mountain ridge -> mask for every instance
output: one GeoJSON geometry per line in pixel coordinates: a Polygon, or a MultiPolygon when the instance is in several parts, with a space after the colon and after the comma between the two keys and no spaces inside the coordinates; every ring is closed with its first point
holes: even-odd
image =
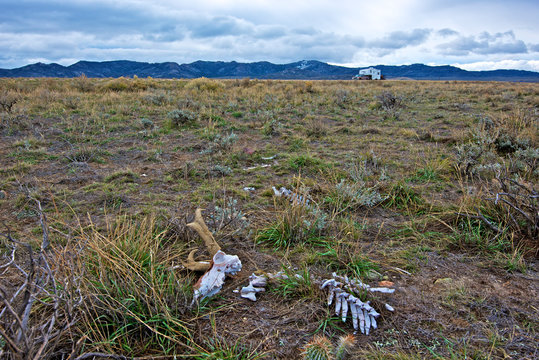
{"type": "MultiPolygon", "coordinates": [[[[179,64],[175,62],[151,63],[126,60],[102,61],[92,61],[82,60],[68,66],[64,66],[56,63],[45,64],[40,62],[13,69],[0,69],[0,77],[54,77],[69,78],[83,75],[93,78],[122,77],[131,77],[176,78],[195,78],[199,77],[218,78],[294,79],[313,80],[336,80],[351,79],[362,68],[356,68],[333,65],[315,60],[303,60],[286,64],[276,64],[266,61],[253,62],[249,63],[199,60],[188,64],[179,64]]],[[[402,78],[417,80],[467,80],[490,81],[518,81],[539,82],[539,72],[520,70],[467,71],[450,65],[432,66],[421,64],[409,65],[375,65],[387,79],[402,78]]]]}

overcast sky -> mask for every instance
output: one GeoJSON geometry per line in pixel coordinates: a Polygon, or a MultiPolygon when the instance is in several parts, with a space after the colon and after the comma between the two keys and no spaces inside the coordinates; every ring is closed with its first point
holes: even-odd
{"type": "Polygon", "coordinates": [[[539,0],[375,0],[371,1],[355,0],[190,0],[74,0],[66,1],[44,0],[2,0],[0,16],[0,68],[13,68],[36,62],[71,64],[79,60],[133,60],[151,62],[171,61],[185,63],[201,60],[215,60],[247,62],[266,60],[277,64],[309,59],[356,67],[369,65],[425,63],[431,65],[455,65],[470,70],[509,68],[539,71],[539,0]]]}

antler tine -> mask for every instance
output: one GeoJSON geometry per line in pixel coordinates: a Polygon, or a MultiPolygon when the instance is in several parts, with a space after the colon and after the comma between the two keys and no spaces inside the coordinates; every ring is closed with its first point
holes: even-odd
{"type": "Polygon", "coordinates": [[[187,225],[189,227],[195,230],[203,240],[207,249],[209,251],[211,259],[221,248],[214,238],[212,234],[206,225],[202,217],[202,208],[197,208],[195,215],[195,220],[187,225]]]}
{"type": "MultiPolygon", "coordinates": [[[[214,255],[221,249],[203,220],[201,207],[196,209],[195,216],[195,220],[187,225],[189,227],[195,230],[203,240],[207,249],[210,254],[210,258],[213,259],[214,255]]],[[[211,267],[211,261],[195,261],[194,256],[197,250],[196,249],[191,251],[187,258],[187,262],[181,262],[187,268],[194,271],[208,271],[211,267]]]]}
{"type": "Polygon", "coordinates": [[[211,262],[205,261],[198,261],[200,262],[195,261],[194,256],[197,250],[195,249],[190,252],[187,259],[187,263],[182,261],[182,264],[188,269],[194,271],[205,271],[209,270],[211,266],[211,262]]]}

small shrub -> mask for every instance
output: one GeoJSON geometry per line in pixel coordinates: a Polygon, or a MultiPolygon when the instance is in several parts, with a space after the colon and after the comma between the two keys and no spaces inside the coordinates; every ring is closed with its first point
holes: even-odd
{"type": "Polygon", "coordinates": [[[309,116],[303,120],[305,128],[306,135],[310,137],[319,138],[325,136],[329,131],[327,126],[322,119],[309,116]]]}
{"type": "Polygon", "coordinates": [[[392,112],[400,108],[404,107],[404,103],[402,97],[397,96],[392,93],[393,92],[387,91],[383,91],[377,98],[382,109],[392,112]]]}
{"type": "Polygon", "coordinates": [[[11,113],[14,105],[20,100],[20,96],[18,94],[4,90],[0,95],[0,105],[3,111],[8,112],[6,113],[11,113]]]}
{"type": "Polygon", "coordinates": [[[530,142],[528,139],[524,139],[516,138],[508,133],[503,133],[498,136],[494,142],[496,151],[500,154],[510,154],[515,152],[519,150],[524,150],[530,147],[530,142]]]}
{"type": "Polygon", "coordinates": [[[211,169],[211,173],[215,176],[227,176],[231,174],[232,173],[232,169],[229,166],[217,164],[218,165],[214,165],[211,169]]]}
{"type": "Polygon", "coordinates": [[[488,199],[496,212],[497,217],[496,222],[503,226],[498,232],[503,232],[503,228],[509,228],[513,234],[517,234],[519,238],[535,239],[532,243],[536,249],[539,249],[539,191],[533,183],[528,183],[504,177],[499,177],[491,184],[493,185],[489,190],[489,195],[488,199]]]}
{"type": "Polygon", "coordinates": [[[202,91],[214,92],[218,92],[223,91],[225,87],[223,83],[219,81],[203,77],[195,79],[189,81],[185,88],[188,89],[192,89],[202,91]]]}
{"type": "Polygon", "coordinates": [[[334,99],[336,104],[342,107],[351,102],[351,95],[349,91],[345,89],[338,89],[336,90],[334,99]]]}
{"type": "Polygon", "coordinates": [[[268,136],[275,136],[279,135],[279,129],[282,125],[275,119],[270,119],[264,123],[262,130],[263,135],[268,136]]]}
{"type": "Polygon", "coordinates": [[[216,152],[220,152],[230,150],[237,140],[238,136],[232,132],[229,134],[224,136],[219,133],[215,135],[213,140],[205,150],[201,151],[201,154],[211,154],[216,152]]]}
{"type": "Polygon", "coordinates": [[[178,109],[174,109],[167,114],[167,126],[169,129],[178,128],[191,124],[196,120],[196,114],[188,110],[178,109]]]}
{"type": "Polygon", "coordinates": [[[95,87],[95,85],[91,80],[87,78],[85,74],[83,73],[78,77],[74,79],[73,80],[73,86],[80,92],[84,92],[88,93],[94,91],[95,87]]]}
{"type": "Polygon", "coordinates": [[[473,143],[469,143],[467,144],[457,145],[456,150],[456,160],[455,167],[460,174],[465,175],[471,175],[474,168],[478,163],[479,165],[479,160],[484,153],[484,149],[480,145],[473,143]]]}
{"type": "Polygon", "coordinates": [[[144,129],[152,129],[154,126],[154,122],[151,120],[146,118],[142,118],[140,121],[141,124],[144,129]]]}
{"type": "Polygon", "coordinates": [[[169,95],[165,92],[161,91],[157,92],[156,92],[145,95],[142,99],[144,102],[150,105],[155,105],[159,106],[164,105],[170,103],[171,100],[169,95]]]}
{"type": "Polygon", "coordinates": [[[106,91],[121,92],[130,90],[130,86],[128,81],[125,77],[121,77],[119,78],[110,80],[103,84],[101,88],[102,90],[106,91]]]}
{"type": "Polygon", "coordinates": [[[348,184],[342,179],[341,182],[337,184],[335,188],[338,193],[342,194],[345,200],[346,201],[358,206],[366,206],[371,207],[383,201],[384,199],[378,192],[375,188],[371,188],[365,187],[365,184],[357,183],[348,184]]]}
{"type": "Polygon", "coordinates": [[[518,150],[509,158],[510,162],[510,170],[512,173],[516,173],[520,174],[523,179],[535,179],[539,178],[539,148],[530,148],[523,150],[518,150]]]}

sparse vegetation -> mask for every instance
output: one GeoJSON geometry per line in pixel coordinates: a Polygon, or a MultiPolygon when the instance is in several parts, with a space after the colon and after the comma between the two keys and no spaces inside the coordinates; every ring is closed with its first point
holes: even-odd
{"type": "MultiPolygon", "coordinates": [[[[285,81],[192,79],[188,80],[160,80],[148,78],[90,79],[84,76],[74,79],[0,79],[0,345],[1,359],[49,358],[78,359],[100,358],[289,359],[314,358],[355,358],[376,359],[537,358],[539,296],[537,292],[539,145],[537,106],[537,83],[384,81],[285,81]],[[376,332],[348,341],[344,351],[339,338],[353,332],[351,325],[336,318],[311,278],[323,278],[334,272],[362,279],[375,287],[380,280],[395,283],[395,314],[382,314],[376,332]],[[190,307],[197,276],[180,265],[189,250],[199,247],[199,238],[186,225],[197,207],[203,208],[209,229],[226,252],[239,255],[244,269],[224,285],[222,292],[190,307]],[[255,303],[241,298],[232,291],[246,285],[249,275],[286,269],[288,279],[271,282],[255,303]],[[294,202],[292,197],[274,197],[272,187],[289,189],[304,202],[294,202]],[[45,234],[51,245],[40,248],[45,234]]],[[[385,300],[382,294],[371,301],[382,310],[385,300]]],[[[201,260],[207,255],[200,251],[194,256],[201,260]]]]}

